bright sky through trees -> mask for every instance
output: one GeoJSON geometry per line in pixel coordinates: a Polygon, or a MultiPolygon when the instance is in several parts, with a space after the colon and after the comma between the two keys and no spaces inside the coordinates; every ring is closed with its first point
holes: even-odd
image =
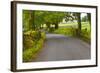
{"type": "Polygon", "coordinates": [[[87,16],[87,13],[81,13],[81,20],[82,18],[82,17],[87,16]]]}

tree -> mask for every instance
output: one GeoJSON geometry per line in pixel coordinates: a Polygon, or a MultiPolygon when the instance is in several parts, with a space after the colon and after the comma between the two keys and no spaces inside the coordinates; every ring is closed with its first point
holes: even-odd
{"type": "Polygon", "coordinates": [[[36,27],[34,23],[34,16],[35,12],[31,10],[23,10],[23,27],[25,31],[32,30],[34,29],[35,31],[35,27],[36,27]]]}
{"type": "Polygon", "coordinates": [[[44,12],[42,11],[35,11],[34,19],[34,23],[37,29],[41,28],[44,23],[44,12]]]}
{"type": "Polygon", "coordinates": [[[50,25],[55,25],[55,29],[58,29],[59,26],[58,25],[63,19],[65,15],[65,13],[63,12],[50,11],[46,11],[45,13],[44,20],[45,18],[45,22],[48,28],[50,28],[50,25]]]}
{"type": "Polygon", "coordinates": [[[87,13],[88,20],[90,24],[91,27],[91,14],[89,13],[87,13]]]}
{"type": "Polygon", "coordinates": [[[44,22],[49,30],[51,28],[52,18],[53,17],[51,12],[47,11],[44,11],[44,22]]]}
{"type": "Polygon", "coordinates": [[[72,21],[76,20],[78,25],[78,30],[76,31],[78,36],[80,37],[81,33],[81,13],[68,12],[66,14],[65,20],[66,22],[71,21],[72,21]]]}
{"type": "Polygon", "coordinates": [[[62,21],[65,17],[65,13],[63,12],[54,12],[52,21],[55,26],[55,29],[58,29],[59,26],[58,25],[61,21],[62,23],[62,21]]]}
{"type": "Polygon", "coordinates": [[[75,13],[70,12],[66,12],[65,16],[65,20],[66,22],[70,21],[74,22],[72,21],[76,20],[76,16],[75,13]]]}
{"type": "Polygon", "coordinates": [[[82,21],[81,19],[82,22],[87,22],[88,21],[88,17],[86,16],[82,17],[82,21]]]}
{"type": "Polygon", "coordinates": [[[23,27],[24,31],[25,31],[29,30],[29,26],[30,14],[28,10],[23,10],[23,27]]]}
{"type": "Polygon", "coordinates": [[[28,12],[30,12],[29,16],[30,14],[29,26],[30,31],[31,30],[35,30],[36,28],[36,26],[34,22],[35,17],[34,19],[35,13],[35,12],[31,10],[28,12]]]}
{"type": "Polygon", "coordinates": [[[23,10],[23,26],[24,30],[28,30],[26,31],[31,30],[35,30],[41,27],[41,24],[44,24],[44,20],[43,15],[44,17],[44,12],[40,11],[27,10],[23,10]]]}
{"type": "Polygon", "coordinates": [[[77,17],[78,29],[78,35],[80,38],[81,34],[81,13],[77,13],[77,17]]]}
{"type": "MultiPolygon", "coordinates": [[[[24,10],[23,18],[24,16],[24,21],[23,19],[24,23],[25,26],[24,27],[27,28],[26,26],[27,25],[28,26],[28,29],[34,30],[42,28],[41,27],[41,25],[46,24],[47,28],[50,29],[51,29],[51,25],[55,25],[55,29],[58,29],[59,26],[57,25],[61,22],[62,22],[63,19],[65,19],[67,23],[67,21],[72,21],[77,20],[78,26],[78,36],[80,36],[81,30],[81,13],[76,13],[68,12],[64,12],[50,11],[38,11],[26,10],[25,12],[24,10]]],[[[91,16],[88,16],[89,21],[90,20],[89,17],[91,16]]]]}

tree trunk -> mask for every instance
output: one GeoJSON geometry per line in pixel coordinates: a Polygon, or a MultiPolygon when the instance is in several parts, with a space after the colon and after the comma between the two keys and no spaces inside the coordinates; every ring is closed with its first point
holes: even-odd
{"type": "Polygon", "coordinates": [[[55,29],[58,29],[58,23],[55,23],[55,29]]]}
{"type": "Polygon", "coordinates": [[[30,10],[30,15],[29,26],[29,30],[35,30],[36,27],[34,23],[34,16],[35,12],[30,10]]]}
{"type": "Polygon", "coordinates": [[[47,28],[49,29],[50,28],[50,24],[48,23],[46,23],[47,28]]]}
{"type": "Polygon", "coordinates": [[[87,13],[88,19],[91,27],[91,14],[89,13],[87,13]]]}
{"type": "Polygon", "coordinates": [[[77,13],[77,16],[78,20],[77,18],[78,26],[78,35],[80,38],[81,34],[81,13],[77,13]]]}
{"type": "Polygon", "coordinates": [[[90,25],[90,31],[91,29],[91,14],[89,13],[87,13],[88,20],[90,25]]]}
{"type": "Polygon", "coordinates": [[[29,23],[29,30],[33,29],[32,28],[32,11],[30,11],[30,12],[29,16],[30,14],[29,23]]]}

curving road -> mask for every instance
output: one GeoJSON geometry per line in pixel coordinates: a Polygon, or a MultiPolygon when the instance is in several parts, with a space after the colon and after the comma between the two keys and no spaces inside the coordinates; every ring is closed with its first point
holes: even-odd
{"type": "Polygon", "coordinates": [[[52,61],[67,60],[77,60],[86,59],[90,59],[91,55],[90,57],[90,45],[79,39],[78,38],[68,37],[65,36],[60,34],[46,34],[46,40],[43,48],[39,53],[39,54],[35,60],[33,61],[52,61]]]}

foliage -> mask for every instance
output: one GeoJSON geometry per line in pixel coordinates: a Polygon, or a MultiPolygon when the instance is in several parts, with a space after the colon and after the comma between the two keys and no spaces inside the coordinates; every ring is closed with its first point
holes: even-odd
{"type": "Polygon", "coordinates": [[[83,23],[82,26],[81,39],[82,39],[87,42],[90,43],[91,41],[91,28],[89,24],[89,22],[87,23],[83,23]]]}
{"type": "Polygon", "coordinates": [[[23,61],[26,62],[30,61],[35,58],[38,52],[42,47],[45,39],[45,33],[43,32],[39,33],[41,34],[41,37],[39,38],[37,37],[37,33],[39,32],[36,31],[26,31],[28,32],[24,32],[23,37],[24,35],[23,42],[24,49],[23,52],[23,61]]]}
{"type": "Polygon", "coordinates": [[[35,58],[36,58],[37,54],[42,47],[43,45],[43,39],[41,39],[35,43],[37,43],[38,44],[34,45],[34,47],[28,49],[23,52],[23,58],[24,62],[28,62],[35,58]]]}
{"type": "MultiPolygon", "coordinates": [[[[62,26],[55,30],[53,33],[62,34],[68,36],[78,37],[77,36],[78,33],[77,32],[78,30],[76,26],[77,26],[77,25],[73,23],[70,23],[71,24],[67,24],[63,25],[63,28],[62,26]],[[73,24],[75,25],[73,26],[72,24],[73,24]]],[[[90,27],[89,22],[81,22],[82,24],[81,36],[80,39],[81,39],[89,43],[90,43],[91,37],[91,31],[90,27]]],[[[61,23],[61,25],[62,25],[62,24],[61,23]]],[[[60,25],[59,24],[59,26],[60,26],[60,25]]]]}
{"type": "Polygon", "coordinates": [[[68,12],[64,12],[50,11],[37,11],[27,10],[23,10],[23,50],[24,48],[23,53],[23,60],[24,62],[28,62],[35,58],[37,55],[37,54],[42,47],[45,39],[45,33],[43,32],[41,32],[41,28],[45,28],[41,26],[45,25],[44,24],[48,27],[47,28],[45,27],[47,31],[48,29],[48,31],[53,33],[62,34],[68,36],[79,36],[79,35],[82,37],[79,37],[86,41],[89,42],[91,38],[90,36],[90,32],[89,30],[91,29],[88,29],[86,23],[83,24],[82,21],[87,21],[85,20],[89,19],[88,20],[90,23],[91,25],[91,16],[88,12],[87,15],[87,16],[82,18],[82,20],[81,19],[81,13],[68,12]],[[70,21],[75,23],[75,25],[72,24],[70,27],[64,27],[64,28],[59,25],[63,20],[64,18],[66,22],[70,21]],[[75,27],[76,25],[77,27],[77,28],[75,27]],[[73,22],[76,21],[78,22],[73,22]]]}
{"type": "Polygon", "coordinates": [[[44,41],[46,37],[46,36],[44,32],[41,33],[41,37],[44,41]]]}
{"type": "Polygon", "coordinates": [[[27,10],[23,10],[23,23],[24,27],[23,25],[25,31],[26,30],[31,29],[31,26],[33,30],[37,30],[40,29],[43,24],[46,24],[49,29],[51,24],[52,26],[52,24],[56,26],[55,27],[59,28],[58,27],[57,25],[62,21],[65,16],[66,13],[62,12],[50,11],[35,11],[27,10]]]}
{"type": "Polygon", "coordinates": [[[34,31],[26,31],[28,32],[24,32],[23,35],[23,43],[24,49],[27,49],[33,47],[35,45],[35,41],[37,41],[38,37],[37,36],[38,32],[34,31]]]}
{"type": "Polygon", "coordinates": [[[64,12],[50,11],[43,11],[35,10],[37,11],[27,10],[23,10],[23,21],[24,27],[25,29],[23,30],[25,30],[30,29],[28,30],[32,29],[29,27],[33,27],[32,30],[40,30],[45,23],[47,27],[47,29],[49,32],[53,32],[56,28],[57,30],[59,26],[58,24],[63,21],[64,18],[66,22],[70,21],[74,22],[72,21],[77,21],[78,31],[77,30],[79,36],[81,32],[81,22],[82,21],[89,20],[90,23],[91,15],[90,13],[87,13],[87,16],[83,17],[82,20],[81,19],[81,13],[71,12],[64,12]],[[55,29],[51,27],[51,25],[55,25],[55,29]]]}
{"type": "Polygon", "coordinates": [[[68,36],[74,36],[75,30],[74,32],[75,28],[74,30],[71,26],[71,28],[60,28],[54,31],[54,33],[61,34],[68,36]]]}
{"type": "Polygon", "coordinates": [[[36,25],[36,28],[39,29],[40,28],[43,23],[44,25],[44,20],[45,22],[44,17],[45,13],[42,11],[34,11],[34,25],[36,25]]]}
{"type": "Polygon", "coordinates": [[[88,20],[91,26],[91,14],[89,13],[87,13],[88,20]]]}
{"type": "Polygon", "coordinates": [[[46,37],[44,32],[47,31],[58,34],[62,34],[68,36],[72,36],[76,37],[80,35],[81,35],[80,39],[81,38],[86,41],[89,42],[90,42],[91,37],[89,36],[91,35],[90,30],[91,32],[89,24],[91,25],[91,14],[89,13],[87,13],[87,16],[86,16],[81,19],[81,13],[69,12],[63,12],[51,11],[47,11],[31,10],[23,10],[23,61],[26,62],[32,61],[32,60],[36,58],[37,54],[42,47],[46,37]],[[71,25],[67,25],[64,27],[62,27],[62,24],[60,24],[64,19],[67,23],[69,21],[73,22],[69,24],[71,25]],[[83,21],[87,21],[87,19],[89,23],[88,24],[86,23],[81,22],[83,21]],[[43,26],[45,23],[46,27],[43,27],[43,26]],[[43,31],[41,30],[45,28],[47,30],[43,30],[43,31]],[[74,22],[75,21],[77,22],[74,22]]]}
{"type": "Polygon", "coordinates": [[[85,41],[89,43],[90,43],[91,37],[89,30],[88,32],[87,29],[83,29],[81,34],[81,38],[85,41]]]}
{"type": "Polygon", "coordinates": [[[53,12],[47,11],[49,12],[46,12],[45,18],[45,22],[48,23],[53,24],[61,22],[65,15],[65,13],[63,12],[55,12],[57,11],[53,12]]]}
{"type": "Polygon", "coordinates": [[[87,22],[88,20],[87,16],[83,16],[85,17],[82,17],[82,22],[87,22]]]}
{"type": "Polygon", "coordinates": [[[33,41],[31,36],[29,35],[31,34],[25,33],[24,32],[23,39],[23,49],[27,49],[33,47],[35,44],[35,42],[33,41]]]}
{"type": "Polygon", "coordinates": [[[28,10],[23,10],[23,27],[24,31],[29,30],[29,25],[30,15],[28,14],[30,14],[28,10]]]}

